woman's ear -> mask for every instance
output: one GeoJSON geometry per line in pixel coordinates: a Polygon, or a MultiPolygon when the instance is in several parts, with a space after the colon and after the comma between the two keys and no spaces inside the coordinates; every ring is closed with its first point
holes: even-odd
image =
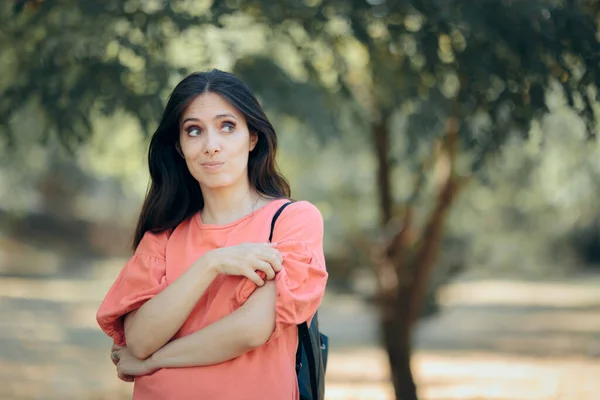
{"type": "Polygon", "coordinates": [[[251,132],[250,133],[250,143],[249,150],[250,152],[253,151],[256,146],[259,139],[258,134],[257,132],[253,131],[251,132]]]}

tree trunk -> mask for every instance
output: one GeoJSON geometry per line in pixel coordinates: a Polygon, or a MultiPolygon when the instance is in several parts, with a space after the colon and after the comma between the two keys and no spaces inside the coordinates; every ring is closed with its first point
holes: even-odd
{"type": "Polygon", "coordinates": [[[411,368],[411,333],[410,314],[411,308],[406,305],[410,303],[411,293],[410,278],[405,274],[403,261],[408,258],[412,233],[412,208],[407,207],[402,224],[402,228],[393,236],[392,241],[388,244],[384,257],[380,261],[378,272],[380,287],[379,295],[381,318],[381,325],[383,340],[390,364],[391,376],[396,398],[400,400],[417,400],[416,387],[413,378],[411,368]]]}
{"type": "MultiPolygon", "coordinates": [[[[406,307],[411,297],[411,287],[406,280],[402,279],[401,273],[398,269],[398,263],[391,261],[402,259],[401,254],[407,249],[411,231],[412,210],[407,209],[403,224],[403,228],[394,238],[387,251],[386,260],[382,260],[379,276],[381,289],[379,294],[383,340],[389,359],[392,380],[397,400],[417,400],[416,386],[413,379],[411,368],[411,329],[410,318],[411,307],[406,307]]],[[[373,125],[373,137],[375,150],[378,162],[377,182],[381,223],[385,227],[392,218],[391,167],[389,157],[390,137],[388,117],[383,118],[373,125]]]]}
{"type": "Polygon", "coordinates": [[[417,400],[417,390],[414,381],[411,368],[412,343],[411,326],[409,321],[410,315],[410,308],[406,306],[410,300],[411,293],[410,286],[402,285],[396,293],[395,298],[390,299],[386,299],[386,304],[383,306],[384,310],[381,323],[382,324],[383,338],[390,365],[392,382],[397,400],[417,400]]]}
{"type": "Polygon", "coordinates": [[[390,176],[389,147],[390,147],[389,118],[384,115],[378,122],[373,125],[372,129],[373,137],[373,141],[378,162],[377,179],[377,183],[380,214],[380,221],[382,226],[388,223],[392,217],[392,198],[390,176]]]}
{"type": "MultiPolygon", "coordinates": [[[[446,219],[449,211],[464,181],[454,175],[454,164],[457,148],[458,120],[450,119],[442,147],[434,164],[438,173],[438,191],[436,204],[429,217],[423,231],[415,241],[412,218],[414,204],[409,202],[406,206],[401,228],[395,232],[388,243],[382,258],[378,260],[379,295],[383,341],[388,354],[396,400],[418,400],[417,392],[411,369],[412,327],[420,314],[423,298],[427,290],[429,279],[438,257],[446,219]]],[[[388,156],[389,142],[389,132],[386,124],[374,124],[375,146],[379,162],[378,182],[382,219],[384,225],[391,220],[392,201],[391,199],[390,168],[388,156]]],[[[417,199],[423,183],[422,176],[416,182],[412,198],[417,199]]]]}

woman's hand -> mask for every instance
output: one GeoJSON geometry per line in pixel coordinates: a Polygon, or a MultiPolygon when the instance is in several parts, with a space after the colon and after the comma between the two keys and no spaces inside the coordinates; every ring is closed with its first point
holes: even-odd
{"type": "Polygon", "coordinates": [[[219,273],[229,275],[244,276],[253,281],[256,285],[260,286],[264,285],[264,281],[257,273],[257,271],[262,271],[266,274],[267,280],[273,279],[276,273],[282,270],[283,257],[275,247],[276,243],[244,243],[239,245],[216,249],[206,253],[209,261],[209,265],[219,273]]]}
{"type": "MultiPolygon", "coordinates": [[[[114,342],[111,348],[111,354],[110,356],[111,360],[115,366],[117,366],[119,362],[119,351],[120,351],[126,348],[115,343],[114,342]]],[[[118,378],[125,382],[132,382],[134,381],[134,377],[129,375],[124,375],[118,374],[118,378]]]]}
{"type": "Polygon", "coordinates": [[[124,347],[117,351],[117,356],[114,358],[118,358],[117,367],[117,372],[120,379],[125,380],[121,377],[128,377],[132,378],[136,376],[146,375],[150,374],[158,369],[151,362],[151,358],[144,360],[140,360],[133,356],[127,347],[124,347]]]}

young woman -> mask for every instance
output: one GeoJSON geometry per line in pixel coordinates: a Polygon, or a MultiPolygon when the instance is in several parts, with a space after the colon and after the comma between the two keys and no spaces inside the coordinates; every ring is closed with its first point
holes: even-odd
{"type": "Polygon", "coordinates": [[[289,185],[277,171],[275,161],[277,142],[275,131],[255,97],[242,81],[231,74],[217,70],[189,75],[177,85],[170,97],[160,123],[151,140],[148,156],[151,184],[140,214],[133,245],[134,253],[111,287],[97,313],[98,324],[114,341],[112,357],[121,380],[135,380],[133,397],[137,400],[199,399],[238,400],[294,400],[299,398],[295,369],[295,355],[297,347],[297,325],[312,318],[322,299],[327,279],[323,250],[323,220],[316,207],[305,201],[295,202],[284,209],[276,223],[272,242],[268,242],[272,218],[290,195],[289,185]]]}

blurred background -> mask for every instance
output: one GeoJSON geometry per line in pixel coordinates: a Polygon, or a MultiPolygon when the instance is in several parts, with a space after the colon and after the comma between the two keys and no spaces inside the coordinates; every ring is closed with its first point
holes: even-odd
{"type": "Polygon", "coordinates": [[[94,312],[129,255],[129,243],[148,181],[145,150],[171,90],[188,72],[217,68],[237,73],[256,93],[278,131],[281,147],[278,163],[292,185],[293,198],[313,201],[325,218],[329,285],[320,313],[320,324],[331,344],[327,376],[327,399],[471,400],[480,399],[600,399],[600,156],[598,113],[600,3],[594,0],[213,0],[106,0],[102,2],[67,0],[4,0],[0,6],[0,399],[128,399],[133,386],[119,381],[109,357],[110,341],[97,327],[94,312]]]}

